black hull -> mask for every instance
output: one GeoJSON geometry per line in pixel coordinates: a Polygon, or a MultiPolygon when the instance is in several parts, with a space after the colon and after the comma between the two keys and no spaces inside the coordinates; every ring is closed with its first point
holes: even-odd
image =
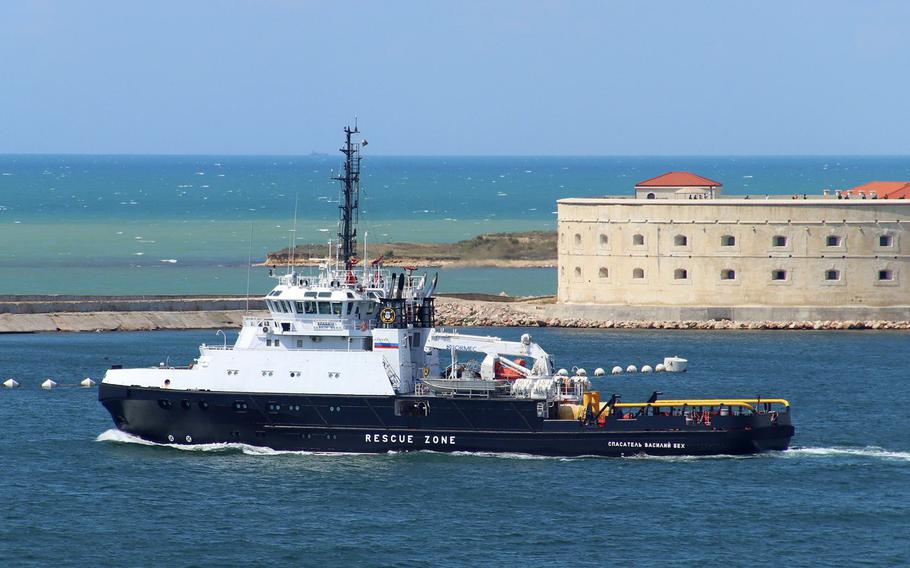
{"type": "Polygon", "coordinates": [[[575,420],[560,420],[539,417],[536,401],[500,399],[459,399],[424,397],[362,397],[348,396],[189,392],[101,384],[99,399],[110,413],[118,429],[149,441],[161,443],[197,444],[235,442],[281,450],[325,452],[375,453],[417,451],[517,453],[557,456],[706,455],[740,455],[787,448],[794,431],[787,412],[773,419],[766,414],[715,417],[710,425],[688,425],[682,416],[643,416],[629,421],[610,416],[603,426],[586,426],[575,420]]]}

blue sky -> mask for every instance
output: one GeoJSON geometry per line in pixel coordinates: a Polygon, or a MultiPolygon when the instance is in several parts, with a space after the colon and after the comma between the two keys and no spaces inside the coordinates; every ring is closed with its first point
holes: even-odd
{"type": "Polygon", "coordinates": [[[910,45],[907,41],[910,1],[871,1],[565,2],[418,1],[414,2],[197,1],[97,2],[3,0],[0,4],[0,153],[300,154],[336,150],[340,127],[357,114],[374,154],[495,155],[728,154],[910,154],[910,45]]]}

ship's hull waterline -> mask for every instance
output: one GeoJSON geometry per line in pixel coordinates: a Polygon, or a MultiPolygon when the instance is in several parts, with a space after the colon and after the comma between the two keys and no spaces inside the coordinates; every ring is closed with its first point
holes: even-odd
{"type": "Polygon", "coordinates": [[[666,456],[735,455],[787,449],[794,432],[787,412],[773,419],[765,414],[714,417],[710,424],[688,424],[683,416],[643,416],[632,419],[608,418],[602,426],[584,426],[580,421],[538,418],[538,401],[507,399],[468,399],[410,396],[348,396],[192,391],[101,384],[99,399],[110,413],[118,429],[148,441],[165,444],[241,443],[291,451],[374,453],[415,451],[517,453],[558,456],[631,456],[641,454],[666,456]]]}

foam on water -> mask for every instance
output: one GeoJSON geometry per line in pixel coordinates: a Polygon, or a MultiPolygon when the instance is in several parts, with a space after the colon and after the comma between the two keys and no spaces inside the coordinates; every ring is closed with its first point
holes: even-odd
{"type": "MultiPolygon", "coordinates": [[[[910,452],[892,451],[873,446],[861,448],[835,447],[797,447],[781,452],[767,452],[756,454],[736,455],[684,456],[659,456],[640,454],[625,456],[621,459],[678,462],[709,460],[728,460],[774,458],[786,458],[790,459],[805,457],[831,458],[850,457],[878,459],[890,461],[910,462],[910,452]]],[[[101,442],[128,443],[140,445],[170,448],[185,451],[226,453],[237,452],[253,456],[277,456],[281,455],[324,456],[381,455],[377,454],[278,450],[266,447],[237,443],[186,444],[161,444],[145,440],[115,429],[110,429],[97,436],[96,441],[101,442]]],[[[415,453],[521,460],[543,460],[572,461],[582,459],[603,459],[603,456],[546,456],[509,452],[470,452],[466,451],[444,452],[429,450],[421,450],[415,453]]],[[[396,452],[392,451],[384,455],[405,455],[410,452],[396,452]]]]}
{"type": "Polygon", "coordinates": [[[902,451],[892,451],[876,446],[868,446],[861,448],[839,447],[817,447],[793,448],[780,454],[786,457],[799,457],[803,456],[818,457],[852,457],[882,459],[892,461],[899,461],[910,462],[910,452],[902,451]]]}
{"type": "Polygon", "coordinates": [[[267,456],[290,455],[313,456],[341,456],[362,455],[366,454],[348,453],[278,450],[266,447],[237,443],[182,444],[162,444],[149,441],[115,429],[110,429],[97,436],[96,441],[103,442],[123,443],[175,449],[183,451],[224,453],[237,452],[253,456],[267,456]]]}

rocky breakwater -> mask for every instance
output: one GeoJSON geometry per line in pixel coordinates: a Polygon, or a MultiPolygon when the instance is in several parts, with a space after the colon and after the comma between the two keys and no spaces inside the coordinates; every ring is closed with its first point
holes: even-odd
{"type": "Polygon", "coordinates": [[[548,313],[547,304],[533,304],[533,311],[525,309],[530,305],[522,302],[493,302],[438,298],[436,305],[436,324],[445,327],[549,327],[611,329],[721,330],[910,330],[910,321],[762,321],[752,322],[724,320],[683,321],[620,320],[604,320],[562,317],[548,313]]]}

